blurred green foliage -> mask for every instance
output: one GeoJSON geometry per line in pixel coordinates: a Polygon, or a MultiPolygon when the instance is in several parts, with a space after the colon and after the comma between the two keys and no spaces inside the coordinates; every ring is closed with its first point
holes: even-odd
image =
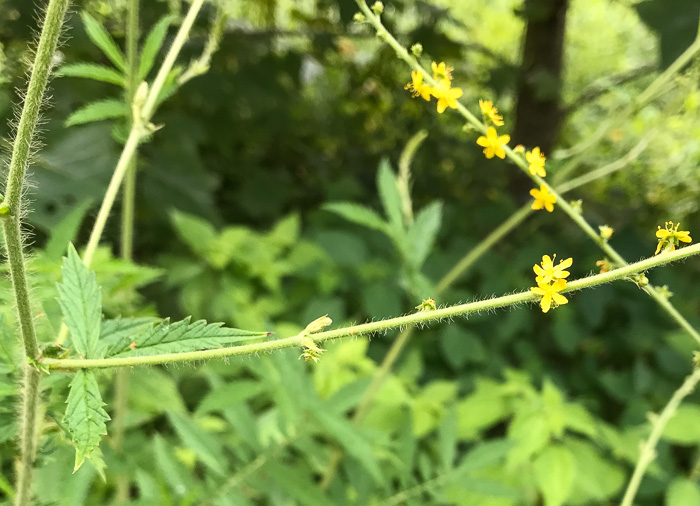
{"type": "MultiPolygon", "coordinates": [[[[618,500],[638,455],[639,441],[648,434],[647,413],[660,409],[691,368],[692,341],[634,285],[621,283],[575,294],[570,303],[545,316],[532,308],[519,308],[419,330],[388,377],[362,425],[348,421],[395,334],[329,343],[318,365],[299,361],[299,350],[188,367],[155,367],[132,370],[125,449],[118,455],[106,440],[101,447],[108,468],[106,482],[88,465],[72,476],[73,450],[62,420],[70,377],[56,373],[42,379],[47,409],[35,490],[42,504],[110,504],[116,476],[128,474],[133,504],[407,504],[512,505],[609,504],[618,500]],[[325,491],[318,484],[336,447],[345,453],[338,473],[325,491]]],[[[352,0],[220,2],[231,18],[208,73],[192,80],[164,103],[155,120],[165,126],[139,151],[135,264],[116,258],[120,223],[115,212],[94,263],[106,317],[190,316],[288,336],[327,312],[338,325],[411,312],[458,260],[526,200],[508,190],[514,167],[484,158],[457,116],[440,114],[402,90],[410,72],[373,34],[351,23],[356,8],[352,0]],[[416,231],[402,222],[385,183],[408,140],[422,128],[429,132],[411,166],[416,231]]],[[[581,159],[576,175],[623,157],[648,131],[656,132],[648,148],[620,172],[576,191],[591,222],[615,228],[612,244],[630,261],[653,253],[655,226],[671,218],[696,235],[700,229],[700,69],[697,60],[653,103],[620,124],[581,159]]],[[[123,119],[69,126],[71,114],[96,101],[125,99],[114,85],[66,76],[53,80],[53,107],[45,113],[44,144],[33,164],[30,223],[34,233],[31,271],[39,334],[45,344],[54,340],[61,318],[55,291],[66,243],[84,244],[123,141],[123,119]]],[[[649,62],[665,68],[687,41],[687,28],[672,30],[660,1],[572,0],[569,12],[563,97],[571,106],[558,151],[550,154],[547,168],[553,175],[566,164],[565,149],[591,136],[601,121],[623,110],[654,78],[649,62]],[[613,75],[638,70],[634,79],[617,82],[613,75]]],[[[428,59],[451,63],[466,104],[492,98],[510,124],[522,21],[519,1],[440,2],[387,2],[384,21],[403,43],[422,42],[428,59]]],[[[436,302],[446,304],[522,289],[532,284],[532,267],[545,253],[574,258],[574,277],[593,271],[602,254],[561,214],[537,213],[498,244],[436,302]]],[[[694,395],[671,422],[639,494],[638,504],[699,505],[700,404],[694,395]]],[[[12,295],[6,275],[0,284],[0,500],[11,496],[17,356],[12,295]]],[[[32,1],[2,0],[0,4],[0,115],[11,120],[34,23],[32,1]]],[[[668,285],[678,310],[700,327],[697,261],[650,274],[654,285],[668,285]]],[[[61,61],[108,64],[73,14],[61,61]]],[[[91,0],[79,4],[123,44],[125,1],[91,0]]],[[[166,15],[181,16],[179,1],[142,2],[141,22],[144,33],[166,15]]],[[[198,57],[215,11],[207,5],[180,60],[198,57]]],[[[695,3],[682,1],[674,14],[697,20],[695,3]]],[[[110,371],[97,374],[102,386],[112,384],[110,371]]],[[[103,393],[110,413],[113,392],[105,387],[103,393]]]]}

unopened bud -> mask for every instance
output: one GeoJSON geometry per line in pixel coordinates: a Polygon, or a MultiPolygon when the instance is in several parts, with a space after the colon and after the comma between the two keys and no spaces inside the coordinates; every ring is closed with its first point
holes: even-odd
{"type": "Polygon", "coordinates": [[[421,43],[416,43],[411,46],[411,52],[415,57],[419,57],[421,56],[423,51],[423,47],[421,43]]]}
{"type": "Polygon", "coordinates": [[[332,324],[332,320],[327,314],[318,318],[307,325],[303,332],[305,334],[310,334],[322,331],[325,328],[332,324]]]}
{"type": "Polygon", "coordinates": [[[372,6],[372,10],[373,10],[375,14],[380,15],[383,13],[384,9],[384,4],[380,1],[376,1],[372,6]]]}

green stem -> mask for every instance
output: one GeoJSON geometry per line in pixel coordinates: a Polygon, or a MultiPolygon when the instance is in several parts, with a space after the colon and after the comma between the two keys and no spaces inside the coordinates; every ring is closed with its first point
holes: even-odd
{"type": "MultiPolygon", "coordinates": [[[[38,361],[40,354],[33,319],[25,266],[20,218],[22,214],[22,195],[25,175],[43,100],[51,70],[51,64],[57,45],[69,0],[51,0],[48,5],[32,69],[11,155],[5,199],[11,214],[5,215],[2,221],[9,268],[14,292],[21,337],[27,360],[38,361]]],[[[37,415],[40,397],[39,386],[39,373],[30,363],[24,363],[24,380],[21,391],[20,426],[20,455],[18,463],[14,503],[23,506],[32,503],[31,486],[37,446],[37,415]]]]}
{"type": "MultiPolygon", "coordinates": [[[[194,0],[167,54],[149,91],[138,118],[133,118],[131,129],[104,197],[90,235],[83,259],[86,266],[90,266],[102,236],[106,223],[123,180],[141,140],[152,132],[150,121],[167,76],[171,70],[178,55],[188,37],[189,31],[202,5],[204,0],[194,0]]],[[[64,344],[68,334],[68,329],[63,323],[55,342],[64,344]]]]}
{"type": "MultiPolygon", "coordinates": [[[[122,209],[121,244],[121,257],[131,261],[133,254],[133,241],[136,175],[136,152],[131,160],[126,173],[123,188],[122,209]]],[[[128,70],[127,89],[127,105],[132,104],[139,82],[138,38],[139,34],[139,0],[130,0],[128,7],[128,18],[126,44],[126,53],[128,70]]]]}
{"type": "Polygon", "coordinates": [[[641,449],[640,455],[620,506],[632,506],[635,497],[644,474],[648,466],[654,459],[656,455],[655,449],[666,425],[676,412],[683,399],[692,393],[700,379],[700,370],[696,370],[688,377],[677,391],[673,395],[661,413],[657,418],[655,415],[652,421],[653,430],[641,449]]]}
{"type": "MultiPolygon", "coordinates": [[[[552,186],[539,176],[531,174],[524,159],[518,155],[508,146],[503,146],[506,156],[539,186],[546,186],[550,193],[556,197],[557,204],[615,263],[626,266],[626,261],[604,240],[600,236],[578,211],[573,208],[552,186]]],[[[357,4],[370,24],[374,26],[379,37],[392,47],[398,56],[402,59],[412,68],[422,73],[424,77],[424,81],[433,86],[437,84],[430,74],[420,64],[388,31],[382,24],[379,16],[375,15],[363,0],[356,0],[357,4]]],[[[670,316],[700,344],[700,335],[677,310],[670,311],[671,304],[653,286],[647,286],[646,291],[670,316]],[[665,299],[667,303],[660,303],[665,299]]],[[[486,126],[461,103],[457,101],[457,109],[468,122],[479,132],[486,133],[486,126]]],[[[687,62],[700,48],[694,43],[684,54],[687,62]]],[[[696,41],[700,47],[700,35],[696,41]]],[[[666,74],[665,80],[670,79],[670,75],[666,74]]],[[[643,104],[638,99],[635,104],[643,104]]]]}
{"type": "MultiPolygon", "coordinates": [[[[134,211],[135,206],[137,151],[135,151],[128,165],[122,189],[121,230],[121,257],[130,261],[133,257],[134,211]]],[[[139,28],[139,0],[130,0],[128,6],[128,15],[126,45],[126,53],[128,73],[126,98],[128,106],[133,103],[139,82],[139,65],[138,50],[139,28]]],[[[128,408],[129,371],[125,369],[116,370],[114,389],[114,411],[111,437],[113,448],[123,461],[125,458],[123,449],[128,408]]],[[[115,503],[122,504],[129,501],[129,477],[127,473],[121,472],[116,475],[115,503]]]]}
{"type": "Polygon", "coordinates": [[[20,426],[20,459],[18,460],[14,502],[15,506],[24,506],[32,504],[33,500],[31,488],[39,436],[37,421],[40,397],[39,384],[41,372],[27,363],[24,368],[24,377],[22,387],[22,401],[19,418],[20,426]]]}
{"type": "Polygon", "coordinates": [[[140,117],[133,119],[131,129],[107,190],[91,233],[83,258],[85,265],[89,267],[102,235],[108,217],[110,213],[124,177],[141,140],[150,133],[148,125],[154,112],[158,97],[181,49],[187,39],[193,23],[202,5],[204,0],[194,0],[163,62],[149,91],[144,104],[140,111],[140,117]]]}
{"type": "MultiPolygon", "coordinates": [[[[307,335],[299,335],[282,339],[233,347],[191,352],[118,358],[94,359],[43,359],[39,362],[50,369],[59,370],[96,369],[187,362],[254,354],[294,347],[302,347],[309,339],[318,344],[333,339],[383,332],[391,329],[431,322],[524,303],[536,302],[540,299],[538,295],[526,291],[520,293],[464,304],[455,305],[430,311],[419,312],[414,314],[307,335]]],[[[700,243],[674,251],[668,252],[600,274],[594,275],[569,282],[562,293],[575,291],[622,279],[655,267],[700,254],[700,243]]]]}

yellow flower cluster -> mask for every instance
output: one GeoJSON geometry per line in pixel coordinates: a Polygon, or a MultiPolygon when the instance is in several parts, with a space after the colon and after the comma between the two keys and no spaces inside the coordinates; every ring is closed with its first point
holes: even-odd
{"type": "MultiPolygon", "coordinates": [[[[496,156],[504,160],[505,152],[503,146],[510,142],[510,135],[499,136],[495,127],[489,125],[485,136],[479,136],[476,143],[484,148],[483,152],[488,160],[496,156]]],[[[513,151],[519,154],[525,153],[525,158],[528,164],[528,169],[533,176],[546,177],[545,163],[546,158],[539,147],[535,147],[530,151],[526,151],[522,145],[517,145],[513,151]]],[[[534,188],[529,192],[535,199],[531,206],[533,210],[545,209],[551,213],[554,209],[553,203],[556,203],[556,196],[550,193],[547,185],[541,185],[539,190],[534,188]]],[[[492,101],[479,99],[479,106],[483,117],[497,127],[504,126],[503,117],[498,112],[492,101]]]]}
{"type": "Polygon", "coordinates": [[[689,231],[677,231],[681,223],[677,223],[674,228],[673,221],[665,222],[665,228],[663,229],[658,225],[656,235],[659,241],[655,252],[655,256],[662,251],[674,251],[680,244],[680,242],[690,243],[692,239],[689,234],[689,231]]]}
{"type": "Polygon", "coordinates": [[[437,84],[431,87],[423,82],[425,77],[421,71],[411,71],[412,82],[407,84],[404,89],[411,91],[413,97],[421,97],[428,102],[433,95],[437,100],[437,113],[443,113],[449,107],[455,109],[457,108],[457,99],[462,96],[463,92],[460,88],[453,88],[451,84],[452,80],[452,73],[453,68],[447,66],[443,61],[439,64],[432,62],[433,78],[437,84]]]}
{"type": "Polygon", "coordinates": [[[538,287],[531,287],[530,291],[543,297],[540,302],[541,308],[544,313],[548,312],[552,306],[556,307],[568,303],[568,299],[559,292],[566,288],[567,283],[566,279],[571,273],[565,270],[571,266],[573,262],[572,258],[561,260],[558,265],[554,265],[555,255],[551,258],[547,255],[543,255],[541,264],[532,266],[536,276],[535,280],[538,287]]]}

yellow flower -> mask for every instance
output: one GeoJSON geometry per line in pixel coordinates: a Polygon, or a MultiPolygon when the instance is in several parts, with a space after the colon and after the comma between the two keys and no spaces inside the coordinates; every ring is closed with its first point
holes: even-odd
{"type": "Polygon", "coordinates": [[[606,240],[606,241],[611,238],[614,232],[614,229],[607,225],[602,225],[604,226],[599,226],[600,235],[602,239],[606,240]]]}
{"type": "Polygon", "coordinates": [[[665,222],[665,229],[661,229],[661,226],[657,227],[656,236],[659,240],[655,254],[656,256],[663,248],[663,251],[674,251],[680,242],[690,243],[692,240],[689,235],[689,231],[677,231],[681,223],[677,223],[674,228],[673,222],[665,222]]]}
{"type": "Polygon", "coordinates": [[[557,258],[555,253],[551,259],[548,255],[543,255],[541,265],[534,265],[533,270],[537,276],[536,277],[536,281],[538,284],[543,283],[548,283],[566,278],[570,275],[570,272],[565,270],[571,266],[573,262],[572,257],[565,260],[560,260],[559,264],[555,266],[553,262],[557,258]]]}
{"type": "Polygon", "coordinates": [[[554,208],[553,204],[556,203],[556,195],[550,194],[548,189],[545,185],[541,185],[539,190],[535,189],[530,190],[530,195],[536,199],[532,204],[531,208],[534,210],[539,210],[544,207],[548,212],[552,212],[554,208]]]}
{"type": "Polygon", "coordinates": [[[600,274],[611,271],[612,266],[609,260],[606,258],[607,259],[600,260],[596,262],[596,266],[600,266],[600,274]]]}
{"type": "Polygon", "coordinates": [[[502,116],[498,114],[498,111],[496,107],[494,107],[492,101],[486,101],[479,99],[479,105],[481,110],[484,116],[488,117],[492,123],[496,126],[503,126],[504,124],[502,116]]]}
{"type": "Polygon", "coordinates": [[[444,79],[450,81],[452,80],[452,74],[451,74],[454,69],[453,67],[448,67],[443,61],[439,64],[433,61],[431,65],[433,72],[435,81],[440,81],[438,80],[444,79]]]}
{"type": "Polygon", "coordinates": [[[446,109],[448,107],[455,109],[457,108],[457,101],[456,99],[462,96],[463,92],[460,88],[452,88],[449,79],[442,79],[438,82],[437,86],[432,89],[432,94],[438,99],[437,108],[437,113],[443,113],[446,109]]]}
{"type": "Polygon", "coordinates": [[[501,147],[510,141],[510,136],[506,135],[498,136],[495,127],[488,127],[486,136],[481,136],[476,140],[477,144],[485,148],[483,151],[487,159],[490,159],[496,156],[502,159],[505,159],[505,150],[501,147]]]}
{"type": "Polygon", "coordinates": [[[430,99],[433,88],[424,84],[423,83],[424,77],[422,73],[418,71],[412,71],[411,75],[412,77],[412,82],[407,84],[404,88],[406,90],[410,90],[412,95],[414,98],[420,96],[427,101],[430,101],[430,99]]]}
{"type": "Polygon", "coordinates": [[[547,283],[538,283],[538,287],[531,287],[529,291],[542,296],[540,303],[543,312],[547,313],[554,302],[554,307],[568,303],[568,299],[559,293],[557,293],[566,287],[566,280],[560,279],[551,284],[547,283]]]}
{"type": "Polygon", "coordinates": [[[546,158],[541,152],[539,147],[535,147],[532,151],[526,153],[526,159],[529,165],[528,169],[532,175],[537,175],[541,177],[546,177],[546,172],[544,168],[546,158]]]}

